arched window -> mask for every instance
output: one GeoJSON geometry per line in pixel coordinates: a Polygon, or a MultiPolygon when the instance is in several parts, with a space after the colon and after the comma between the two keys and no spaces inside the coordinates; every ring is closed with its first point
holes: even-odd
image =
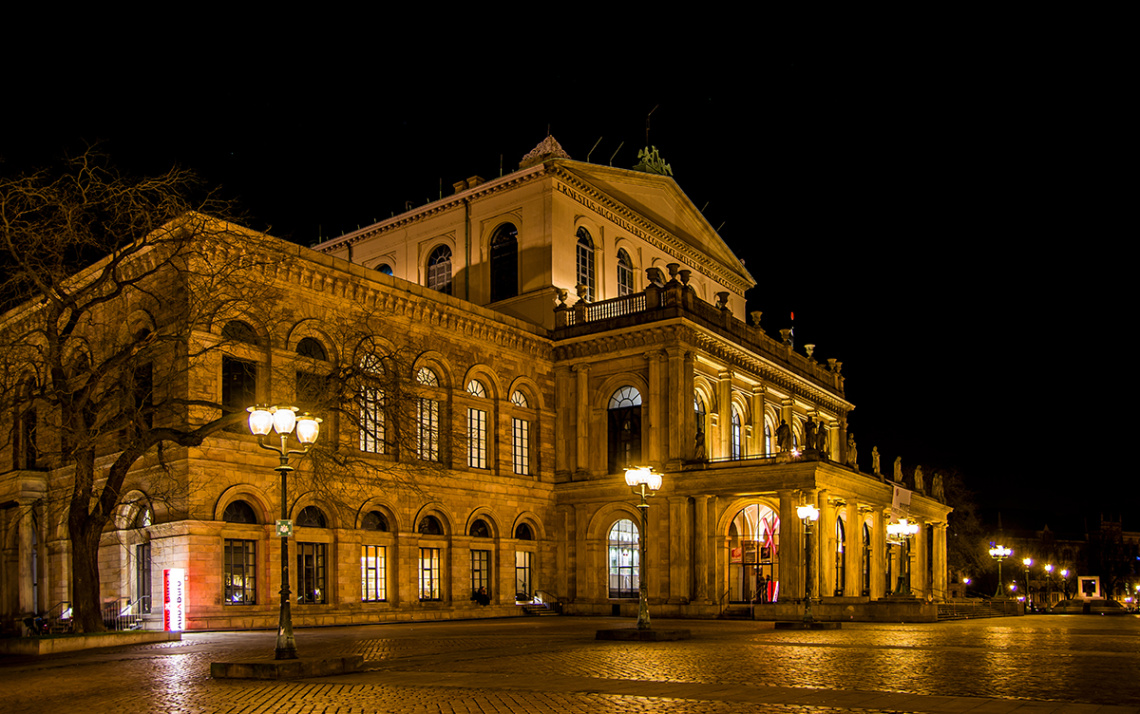
{"type": "Polygon", "coordinates": [[[515,538],[519,540],[534,540],[534,536],[533,531],[527,523],[520,523],[515,530],[515,538]]]}
{"type": "Polygon", "coordinates": [[[518,252],[517,229],[512,223],[505,223],[497,228],[491,240],[490,247],[491,301],[494,302],[516,296],[518,292],[518,252]]]}
{"type": "Polygon", "coordinates": [[[704,400],[699,391],[694,390],[695,445],[694,453],[694,457],[699,460],[707,459],[706,442],[706,423],[707,411],[704,400]]]}
{"type": "MultiPolygon", "coordinates": [[[[511,418],[512,426],[512,439],[511,443],[513,472],[518,475],[530,475],[531,471],[530,456],[530,429],[531,421],[528,414],[514,413],[511,418]]],[[[513,406],[523,409],[529,409],[529,402],[526,396],[519,390],[514,390],[511,395],[510,401],[513,406]]]]}
{"type": "MultiPolygon", "coordinates": [[[[468,406],[467,412],[468,434],[468,465],[472,468],[487,469],[488,416],[487,410],[468,406]]],[[[479,380],[471,380],[467,385],[467,394],[480,399],[486,399],[487,393],[485,386],[479,380]]]]}
{"type": "Polygon", "coordinates": [[[634,275],[632,262],[627,252],[623,249],[619,249],[617,256],[617,269],[618,297],[634,293],[633,281],[634,275]]]}
{"type": "Polygon", "coordinates": [[[631,519],[618,520],[611,528],[608,537],[608,597],[613,598],[637,598],[639,593],[640,560],[639,532],[638,528],[631,519]]]}
{"type": "MultiPolygon", "coordinates": [[[[428,396],[422,396],[417,399],[417,425],[418,431],[417,448],[418,458],[427,461],[439,461],[440,457],[439,447],[440,425],[440,401],[428,396]]],[[[417,371],[416,380],[418,384],[428,387],[439,387],[439,381],[435,372],[428,368],[422,367],[417,371]]]]}
{"type": "Polygon", "coordinates": [[[420,522],[418,532],[424,535],[444,535],[442,524],[437,517],[430,515],[426,515],[420,522]]]}
{"type": "Polygon", "coordinates": [[[840,596],[844,595],[846,571],[846,542],[844,518],[839,515],[836,519],[835,533],[836,543],[835,563],[836,567],[835,574],[835,595],[840,596]]]}
{"type": "Polygon", "coordinates": [[[258,521],[254,510],[250,504],[243,500],[235,500],[228,504],[223,512],[223,521],[228,523],[251,524],[256,524],[258,521]]]}
{"type": "Polygon", "coordinates": [[[389,264],[385,263],[381,263],[375,268],[377,272],[379,272],[389,276],[393,276],[393,269],[389,264]]]}
{"type": "Polygon", "coordinates": [[[596,294],[594,256],[594,244],[589,232],[582,226],[577,232],[576,259],[576,278],[578,284],[588,286],[584,297],[588,301],[594,301],[596,294]]]}
{"type": "Polygon", "coordinates": [[[742,418],[740,412],[734,404],[731,411],[731,424],[730,447],[731,451],[730,455],[732,460],[738,460],[743,458],[744,451],[743,447],[742,424],[742,418]]]}
{"type": "Polygon", "coordinates": [[[730,599],[734,602],[774,603],[779,600],[779,564],[780,522],[778,514],[768,505],[753,502],[737,512],[730,526],[729,533],[731,561],[729,575],[730,599]]]}
{"type": "Polygon", "coordinates": [[[482,538],[491,538],[491,531],[487,523],[482,519],[477,519],[473,521],[469,530],[469,535],[473,537],[482,538]]]}
{"type": "Polygon", "coordinates": [[[450,295],[452,291],[452,253],[450,247],[442,245],[434,249],[429,257],[427,267],[427,287],[434,290],[450,295]]]}
{"type": "Polygon", "coordinates": [[[771,420],[766,416],[764,420],[763,448],[765,456],[772,456],[775,452],[775,448],[773,440],[773,430],[771,420]]]}
{"type": "Polygon", "coordinates": [[[257,346],[261,346],[261,341],[253,327],[246,322],[239,320],[231,320],[223,327],[222,334],[225,339],[252,345],[257,346]]]}
{"type": "Polygon", "coordinates": [[[381,359],[375,354],[367,353],[361,356],[359,367],[361,375],[356,397],[359,409],[359,450],[368,453],[386,453],[386,432],[385,397],[384,390],[377,386],[378,378],[382,375],[383,369],[381,359]]]}
{"type": "Polygon", "coordinates": [[[324,347],[321,342],[311,337],[305,337],[299,341],[296,349],[296,353],[301,356],[323,361],[328,361],[328,356],[327,351],[324,347]]]}
{"type": "Polygon", "coordinates": [[[296,519],[296,525],[299,527],[322,528],[327,528],[327,520],[325,515],[319,507],[313,506],[307,506],[301,510],[296,519]]]}
{"type": "Polygon", "coordinates": [[[385,532],[389,531],[389,527],[388,520],[384,514],[379,511],[371,511],[366,514],[362,520],[361,526],[363,530],[385,532]]]}
{"type": "Polygon", "coordinates": [[[862,587],[862,595],[869,595],[871,584],[871,569],[872,551],[871,530],[869,524],[863,523],[863,545],[862,564],[863,568],[862,587]]]}
{"type": "Polygon", "coordinates": [[[641,458],[641,421],[640,416],[642,400],[639,391],[632,386],[620,387],[611,397],[608,406],[608,441],[609,455],[608,464],[610,473],[617,473],[629,467],[637,465],[641,458]]]}

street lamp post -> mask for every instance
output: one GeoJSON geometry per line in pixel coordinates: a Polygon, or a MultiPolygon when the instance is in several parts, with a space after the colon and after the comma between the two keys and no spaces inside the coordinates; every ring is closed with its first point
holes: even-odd
{"type": "Polygon", "coordinates": [[[1062,577],[1063,593],[1064,599],[1068,600],[1068,581],[1069,569],[1062,569],[1060,573],[1062,577]]]}
{"type": "Polygon", "coordinates": [[[902,546],[903,550],[900,565],[899,581],[902,587],[896,586],[896,593],[900,591],[907,596],[911,596],[910,539],[920,531],[918,524],[908,522],[907,518],[902,518],[898,522],[887,524],[888,537],[902,546]]]}
{"type": "Polygon", "coordinates": [[[1051,605],[1051,589],[1052,573],[1054,568],[1052,564],[1047,564],[1043,567],[1046,573],[1047,595],[1046,602],[1047,606],[1051,605]]]}
{"type": "Polygon", "coordinates": [[[298,657],[293,631],[291,617],[288,558],[288,538],[292,530],[292,524],[288,519],[287,492],[287,476],[294,468],[288,464],[290,455],[307,453],[318,438],[321,420],[308,414],[296,415],[297,407],[248,407],[250,432],[258,437],[258,443],[262,448],[273,451],[279,455],[279,465],[273,469],[280,474],[281,518],[277,524],[277,530],[281,537],[281,579],[279,623],[275,653],[275,660],[294,659],[298,657]],[[302,449],[289,449],[288,437],[296,429],[295,439],[301,444],[302,449]],[[279,445],[265,442],[271,430],[281,436],[279,445]]]}
{"type": "MultiPolygon", "coordinates": [[[[1025,570],[1025,596],[1027,607],[1030,603],[1031,590],[1030,585],[1030,567],[1034,564],[1032,558],[1027,557],[1022,560],[1025,570]]],[[[1052,566],[1047,566],[1046,569],[1047,570],[1052,566]]]]}
{"type": "Polygon", "coordinates": [[[998,567],[998,582],[994,597],[999,599],[1002,595],[1001,590],[1002,574],[1001,576],[1002,565],[1002,561],[1013,554],[1013,550],[1000,544],[994,545],[989,549],[990,556],[997,561],[998,567]]]}
{"type": "Polygon", "coordinates": [[[637,506],[641,514],[641,520],[639,578],[639,605],[637,629],[646,630],[650,628],[650,617],[648,604],[647,573],[647,514],[649,506],[647,499],[656,495],[662,484],[662,476],[648,467],[631,467],[625,471],[625,479],[635,495],[640,495],[641,501],[637,506]]]}
{"type": "Polygon", "coordinates": [[[820,513],[818,508],[811,504],[807,504],[797,507],[797,514],[803,523],[805,531],[805,607],[804,622],[813,622],[813,617],[811,608],[812,590],[812,562],[811,555],[812,551],[811,544],[812,525],[819,517],[820,513]]]}

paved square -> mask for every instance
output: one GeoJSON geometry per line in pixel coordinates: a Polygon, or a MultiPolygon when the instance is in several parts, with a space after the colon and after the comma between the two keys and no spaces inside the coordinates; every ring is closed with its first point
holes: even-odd
{"type": "Polygon", "coordinates": [[[386,625],[298,630],[298,646],[302,654],[363,654],[366,672],[319,679],[272,683],[209,678],[210,661],[272,655],[274,632],[188,633],[181,642],[45,657],[0,659],[0,710],[15,712],[257,712],[471,712],[480,714],[526,712],[930,712],[935,713],[1140,712],[1140,617],[1111,618],[1073,615],[1012,618],[932,624],[849,624],[837,631],[775,631],[770,623],[681,621],[655,621],[658,626],[691,628],[693,640],[656,643],[594,641],[594,630],[633,621],[569,617],[386,625]]]}

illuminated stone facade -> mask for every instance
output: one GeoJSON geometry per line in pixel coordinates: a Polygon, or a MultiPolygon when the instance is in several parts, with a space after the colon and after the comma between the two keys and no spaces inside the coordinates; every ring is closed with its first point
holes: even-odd
{"type": "MultiPolygon", "coordinates": [[[[847,412],[840,363],[823,364],[740,319],[754,279],[669,176],[571,161],[548,139],[515,172],[489,182],[475,177],[456,184],[456,194],[311,249],[274,242],[284,259],[263,277],[290,294],[288,317],[265,324],[250,314],[254,337],[222,346],[192,372],[187,387],[196,398],[221,402],[228,358],[256,366],[256,400],[275,404],[297,399],[295,374],[346,360],[329,324],[366,320],[385,349],[413,351],[408,379],[429,368],[435,381],[416,382],[416,395],[437,405],[439,469],[419,472],[414,489],[379,480],[345,510],[316,490],[290,494],[289,512],[297,527],[289,547],[293,563],[294,623],[305,625],[518,614],[517,595],[559,602],[566,613],[635,614],[638,579],[646,574],[654,615],[715,617],[747,602],[762,619],[798,613],[805,588],[803,529],[795,506],[813,502],[820,510],[812,572],[817,617],[851,619],[898,618],[899,602],[884,599],[898,583],[900,548],[886,545],[894,483],[847,466],[847,412]],[[661,471],[665,483],[649,509],[647,564],[636,562],[641,523],[621,471],[634,463],[661,471]],[[776,452],[780,423],[787,423],[796,452],[776,452]],[[326,354],[314,359],[314,341],[326,354]]],[[[173,471],[185,495],[159,501],[140,474],[114,529],[103,536],[102,590],[117,609],[150,593],[158,617],[163,569],[187,569],[190,628],[275,627],[280,552],[272,531],[280,509],[274,459],[245,434],[222,433],[198,448],[177,450],[173,471]]],[[[45,497],[59,469],[13,469],[0,480],[3,561],[0,603],[7,620],[68,600],[68,545],[45,497]]],[[[946,597],[945,530],[949,507],[921,493],[912,493],[908,515],[921,526],[912,548],[911,589],[922,603],[946,597]]],[[[423,454],[389,454],[344,423],[326,425],[343,445],[378,463],[415,461],[423,454]]],[[[222,342],[226,324],[216,324],[193,339],[222,342]]],[[[930,618],[932,606],[914,603],[903,617],[930,618]]]]}

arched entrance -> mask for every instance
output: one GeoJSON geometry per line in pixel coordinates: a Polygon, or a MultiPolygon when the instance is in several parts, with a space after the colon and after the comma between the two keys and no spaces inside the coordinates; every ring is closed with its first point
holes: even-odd
{"type": "Polygon", "coordinates": [[[729,566],[729,601],[735,603],[769,603],[779,601],[779,553],[780,525],[778,513],[766,504],[754,503],[746,506],[737,512],[729,528],[730,561],[729,566]]]}

